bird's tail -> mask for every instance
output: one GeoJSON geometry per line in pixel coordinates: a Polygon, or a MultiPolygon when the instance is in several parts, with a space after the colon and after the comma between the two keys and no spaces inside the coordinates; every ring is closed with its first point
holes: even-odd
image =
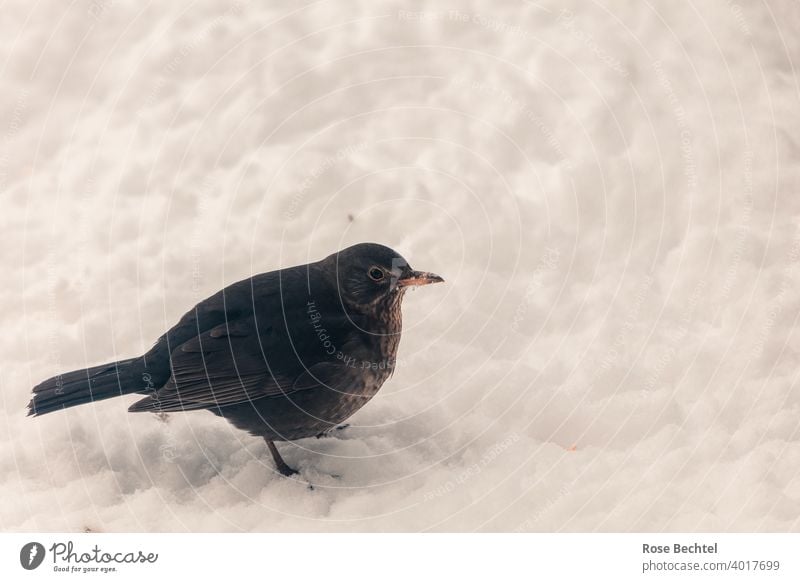
{"type": "Polygon", "coordinates": [[[46,380],[34,387],[33,396],[28,405],[28,416],[35,416],[78,405],[145,390],[147,386],[140,373],[142,368],[141,358],[128,359],[62,374],[46,380]]]}

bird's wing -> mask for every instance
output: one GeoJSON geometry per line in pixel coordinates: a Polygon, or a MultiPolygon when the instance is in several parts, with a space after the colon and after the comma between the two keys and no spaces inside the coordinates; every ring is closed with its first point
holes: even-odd
{"type": "Polygon", "coordinates": [[[170,376],[170,362],[175,351],[186,343],[196,339],[200,335],[234,320],[244,319],[253,316],[256,305],[264,306],[269,312],[280,313],[287,301],[287,289],[304,289],[304,281],[313,265],[298,267],[264,273],[232,284],[202,301],[185,313],[177,323],[157,340],[155,344],[142,358],[149,370],[156,372],[156,386],[161,386],[170,376]]]}
{"type": "Polygon", "coordinates": [[[205,409],[245,402],[262,397],[278,395],[303,388],[295,385],[296,375],[283,376],[273,372],[269,362],[270,346],[273,340],[269,328],[259,333],[252,318],[223,323],[186,341],[174,350],[171,356],[172,375],[165,385],[154,394],[135,403],[129,410],[133,412],[142,411],[163,412],[205,409]]]}

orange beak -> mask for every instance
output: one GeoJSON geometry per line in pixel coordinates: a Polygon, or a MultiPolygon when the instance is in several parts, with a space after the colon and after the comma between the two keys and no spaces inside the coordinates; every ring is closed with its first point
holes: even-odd
{"type": "Polygon", "coordinates": [[[444,282],[443,278],[433,273],[416,271],[412,271],[397,281],[397,285],[400,287],[421,286],[436,283],[444,282]]]}

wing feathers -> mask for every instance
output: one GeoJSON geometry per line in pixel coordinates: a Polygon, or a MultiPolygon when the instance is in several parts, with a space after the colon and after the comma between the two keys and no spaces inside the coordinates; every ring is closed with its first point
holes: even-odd
{"type": "Polygon", "coordinates": [[[259,335],[252,321],[227,322],[187,341],[175,349],[172,355],[172,378],[154,394],[135,403],[129,410],[133,412],[145,411],[158,412],[205,409],[251,401],[255,399],[281,394],[292,386],[293,380],[274,377],[262,352],[264,337],[259,335]]]}

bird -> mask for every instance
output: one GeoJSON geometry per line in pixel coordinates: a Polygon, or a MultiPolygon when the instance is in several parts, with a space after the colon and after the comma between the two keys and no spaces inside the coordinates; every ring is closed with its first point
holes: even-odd
{"type": "Polygon", "coordinates": [[[129,407],[130,412],[166,413],[207,410],[254,436],[264,438],[279,473],[288,477],[298,473],[283,460],[274,442],[295,440],[328,434],[365,405],[394,372],[402,325],[401,302],[408,289],[445,281],[437,274],[412,269],[404,258],[391,248],[375,243],[359,243],[332,254],[319,261],[259,274],[228,286],[195,305],[143,355],[57,375],[34,386],[27,415],[38,416],[82,404],[130,394],[145,395],[129,407]]]}

